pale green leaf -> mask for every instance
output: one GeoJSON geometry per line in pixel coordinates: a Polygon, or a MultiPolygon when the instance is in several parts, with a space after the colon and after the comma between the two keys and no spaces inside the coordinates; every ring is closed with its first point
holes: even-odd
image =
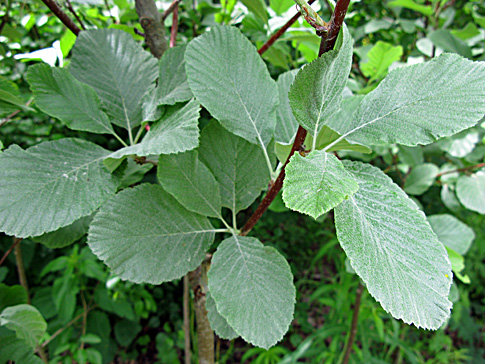
{"type": "Polygon", "coordinates": [[[279,104],[277,109],[276,118],[275,141],[283,143],[290,143],[294,138],[298,127],[298,123],[294,116],[289,103],[288,93],[297,73],[295,69],[281,74],[278,78],[277,82],[279,97],[279,104]]]}
{"type": "Polygon", "coordinates": [[[436,178],[436,176],[439,172],[439,168],[435,165],[430,163],[424,163],[412,169],[406,179],[404,186],[404,191],[409,194],[416,195],[420,195],[426,192],[433,184],[436,178]]]}
{"type": "Polygon", "coordinates": [[[454,36],[449,30],[443,29],[438,29],[427,34],[427,36],[432,42],[435,46],[440,48],[446,52],[450,52],[459,54],[467,58],[472,59],[473,57],[471,48],[462,40],[454,36]]]}
{"type": "Polygon", "coordinates": [[[410,146],[431,143],[442,137],[451,135],[476,124],[485,114],[485,62],[472,62],[454,54],[444,54],[428,62],[400,68],[393,71],[382,81],[378,87],[363,99],[353,121],[343,121],[341,125],[332,122],[332,128],[342,134],[342,138],[365,142],[373,141],[373,144],[386,143],[398,143],[410,146]]]}
{"type": "Polygon", "coordinates": [[[181,154],[167,155],[161,155],[158,162],[157,176],[160,183],[164,189],[177,199],[177,201],[187,209],[205,216],[217,217],[221,217],[221,200],[219,186],[216,180],[208,168],[199,160],[197,151],[190,151],[181,154]]]}
{"type": "Polygon", "coordinates": [[[262,0],[241,0],[241,1],[248,9],[250,11],[253,13],[261,20],[265,23],[268,21],[268,15],[266,9],[266,5],[264,1],[262,0]]]}
{"type": "Polygon", "coordinates": [[[211,327],[214,331],[218,337],[227,340],[231,340],[239,336],[229,325],[224,317],[220,315],[218,311],[214,300],[209,291],[206,295],[206,302],[207,316],[211,327]]]}
{"type": "Polygon", "coordinates": [[[154,284],[158,284],[180,278],[188,272],[197,268],[204,258],[207,251],[214,239],[214,229],[206,218],[188,211],[158,185],[143,184],[131,189],[126,189],[119,193],[102,206],[91,224],[88,237],[88,243],[92,251],[112,269],[113,273],[123,279],[139,283],[144,282],[154,284]]]}
{"type": "Polygon", "coordinates": [[[142,102],[144,97],[157,77],[157,60],[134,41],[131,35],[121,30],[111,29],[91,30],[82,31],[76,40],[70,65],[70,70],[73,76],[80,81],[94,88],[102,102],[106,112],[114,123],[129,130],[142,122],[142,102]]]}
{"type": "Polygon", "coordinates": [[[452,157],[462,158],[470,154],[474,150],[476,145],[479,141],[479,133],[475,130],[469,129],[447,138],[442,139],[438,143],[439,148],[444,151],[448,152],[452,157]]]}
{"type": "Polygon", "coordinates": [[[421,164],[424,163],[424,158],[423,149],[420,147],[411,147],[400,145],[398,154],[400,162],[401,162],[411,167],[413,167],[421,164]]]}
{"type": "Polygon", "coordinates": [[[205,108],[226,128],[233,133],[244,138],[250,142],[266,148],[273,137],[276,123],[276,109],[278,102],[278,93],[276,82],[271,78],[264,62],[254,46],[249,41],[237,28],[228,26],[216,26],[209,32],[192,40],[187,47],[185,56],[188,81],[193,93],[205,108]]]}
{"type": "Polygon", "coordinates": [[[450,185],[446,184],[444,184],[441,190],[441,191],[440,195],[443,203],[448,209],[455,213],[457,213],[464,208],[461,205],[456,196],[455,192],[450,187],[450,185]]]}
{"type": "Polygon", "coordinates": [[[182,152],[196,148],[198,144],[199,132],[198,123],[200,108],[199,103],[194,99],[182,107],[176,105],[169,108],[165,113],[161,120],[155,122],[140,143],[124,148],[112,153],[109,157],[117,159],[127,155],[147,156],[150,155],[169,154],[182,152]]]}
{"type": "Polygon", "coordinates": [[[459,200],[463,205],[465,207],[470,210],[475,211],[481,214],[485,214],[485,174],[475,174],[471,176],[461,176],[458,180],[456,186],[456,194],[459,200]]]}
{"type": "Polygon", "coordinates": [[[466,24],[466,25],[463,29],[453,30],[450,31],[452,35],[462,40],[466,40],[475,36],[480,35],[480,32],[476,25],[471,21],[466,24]]]}
{"type": "Polygon", "coordinates": [[[45,64],[40,64],[29,67],[27,74],[27,78],[35,97],[36,105],[44,112],[59,119],[67,125],[70,129],[87,131],[95,133],[114,133],[114,132],[107,115],[101,109],[101,103],[96,93],[93,88],[78,81],[65,69],[57,68],[52,68],[45,64]]]}
{"type": "Polygon", "coordinates": [[[438,240],[427,221],[423,212],[406,196],[392,180],[376,167],[358,162],[343,161],[344,165],[357,179],[360,188],[353,196],[336,207],[335,212],[335,221],[338,239],[351,262],[352,267],[365,283],[371,295],[381,303],[382,307],[394,317],[423,328],[438,329],[450,315],[451,303],[447,299],[452,281],[451,267],[445,248],[438,240]]]}
{"type": "Polygon", "coordinates": [[[281,15],[284,13],[296,3],[292,0],[270,0],[270,7],[275,11],[277,15],[281,15]]]}
{"type": "Polygon", "coordinates": [[[19,237],[38,236],[68,225],[82,217],[90,214],[114,194],[119,183],[119,178],[108,171],[104,166],[102,160],[109,155],[108,151],[92,143],[83,140],[68,138],[50,142],[45,142],[24,150],[14,144],[0,155],[0,230],[8,234],[19,237]]]}
{"type": "Polygon", "coordinates": [[[61,248],[69,245],[80,239],[82,237],[87,234],[90,223],[92,219],[92,216],[85,216],[69,225],[52,232],[47,233],[36,237],[32,237],[31,240],[41,243],[51,249],[57,248],[61,248]]]}
{"type": "Polygon", "coordinates": [[[370,78],[369,82],[379,79],[382,79],[387,73],[389,68],[394,61],[399,61],[403,53],[403,49],[402,46],[392,46],[394,45],[379,40],[367,54],[367,62],[361,62],[360,67],[364,75],[370,78]]]}
{"type": "Polygon", "coordinates": [[[475,238],[475,233],[470,227],[451,215],[447,214],[441,214],[439,215],[433,215],[428,217],[428,220],[433,230],[442,244],[462,255],[466,254],[475,238]]]}
{"type": "Polygon", "coordinates": [[[418,12],[426,16],[430,16],[433,14],[433,10],[431,6],[427,5],[427,6],[419,4],[412,0],[393,0],[388,3],[387,6],[392,7],[401,7],[413,10],[418,12]]]}
{"type": "Polygon", "coordinates": [[[25,341],[20,339],[15,335],[10,335],[6,336],[0,336],[0,363],[6,363],[10,360],[12,360],[16,363],[27,364],[44,364],[44,362],[38,357],[34,355],[34,349],[27,345],[25,341]]]}
{"type": "Polygon", "coordinates": [[[47,323],[36,308],[27,304],[19,304],[21,305],[12,306],[5,308],[0,315],[0,326],[4,326],[15,331],[18,338],[24,340],[28,346],[35,348],[47,327],[47,323]]]}
{"type": "Polygon", "coordinates": [[[311,63],[307,65],[299,71],[291,88],[289,95],[290,104],[297,121],[314,136],[318,134],[327,119],[340,108],[342,97],[342,93],[347,82],[352,62],[352,39],[345,24],[333,50],[324,54],[311,63]]]}
{"type": "Polygon", "coordinates": [[[332,154],[320,151],[314,151],[306,157],[302,157],[299,153],[295,153],[291,158],[289,163],[286,168],[286,175],[283,186],[283,200],[288,208],[310,215],[315,219],[327,212],[355,193],[358,189],[358,185],[354,177],[348,172],[345,169],[341,162],[332,154]]]}
{"type": "Polygon", "coordinates": [[[225,318],[230,326],[245,340],[257,346],[267,349],[282,339],[292,321],[295,302],[295,289],[293,283],[293,279],[289,265],[282,255],[274,248],[265,246],[255,238],[236,236],[223,240],[214,254],[208,275],[209,279],[209,290],[216,304],[218,312],[225,318]]]}
{"type": "Polygon", "coordinates": [[[215,121],[211,121],[201,132],[199,151],[199,157],[204,164],[208,167],[220,185],[220,189],[222,206],[230,208],[235,213],[248,207],[260,195],[263,190],[267,188],[270,177],[261,148],[229,132],[215,121]]]}

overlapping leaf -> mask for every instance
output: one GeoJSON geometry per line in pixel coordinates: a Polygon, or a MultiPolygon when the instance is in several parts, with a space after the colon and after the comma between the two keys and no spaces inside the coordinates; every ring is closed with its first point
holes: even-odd
{"type": "Polygon", "coordinates": [[[480,174],[475,174],[471,176],[462,176],[458,179],[456,187],[456,193],[459,200],[465,207],[473,211],[475,211],[481,214],[485,214],[485,173],[480,174]]]}
{"type": "Polygon", "coordinates": [[[218,336],[223,339],[231,340],[239,336],[229,325],[224,317],[220,315],[218,311],[214,300],[209,291],[206,296],[206,302],[207,316],[211,327],[218,336]]]}
{"type": "Polygon", "coordinates": [[[47,324],[42,316],[36,308],[27,304],[19,304],[21,305],[12,306],[5,308],[0,315],[0,326],[5,326],[10,329],[15,331],[18,338],[25,341],[28,346],[35,348],[47,328],[47,324]]]}
{"type": "Polygon", "coordinates": [[[297,73],[297,70],[292,70],[279,75],[277,82],[279,98],[279,104],[277,110],[276,117],[275,141],[282,143],[290,143],[293,139],[296,133],[298,126],[298,122],[294,116],[289,102],[288,93],[297,73]]]}
{"type": "Polygon", "coordinates": [[[452,249],[459,254],[463,255],[467,252],[475,238],[475,233],[470,227],[451,215],[447,214],[441,214],[439,215],[433,215],[428,217],[428,220],[432,228],[439,240],[441,242],[447,247],[452,249]]]}

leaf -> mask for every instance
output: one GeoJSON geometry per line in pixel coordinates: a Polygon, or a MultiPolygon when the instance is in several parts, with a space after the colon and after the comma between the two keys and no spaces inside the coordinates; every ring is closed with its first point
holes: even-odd
{"type": "Polygon", "coordinates": [[[393,46],[393,45],[382,41],[378,41],[367,54],[367,61],[360,64],[361,69],[364,75],[370,78],[369,82],[379,79],[382,79],[386,75],[391,64],[400,60],[403,53],[403,46],[393,46]]]}
{"type": "Polygon", "coordinates": [[[485,114],[485,62],[473,62],[453,54],[443,54],[428,62],[396,69],[389,74],[374,91],[365,96],[353,120],[342,122],[341,126],[333,122],[331,127],[345,138],[362,142],[385,143],[398,143],[410,146],[431,143],[442,137],[451,135],[476,124],[485,114]]]}
{"type": "Polygon", "coordinates": [[[318,135],[326,120],[335,112],[339,109],[342,98],[342,93],[347,82],[351,67],[352,59],[352,39],[345,24],[333,50],[324,54],[320,57],[300,70],[297,75],[289,93],[289,101],[294,114],[300,125],[307,129],[312,136],[318,135]]]}
{"type": "Polygon", "coordinates": [[[447,247],[452,249],[459,254],[463,255],[466,254],[475,238],[475,233],[470,227],[451,215],[447,214],[441,214],[439,215],[433,215],[428,217],[428,220],[439,241],[447,247]]]}
{"type": "Polygon", "coordinates": [[[409,194],[416,195],[420,195],[426,192],[433,184],[436,178],[436,176],[439,172],[439,168],[435,165],[430,163],[424,163],[412,169],[406,179],[404,186],[404,191],[409,194]]]}
{"type": "Polygon", "coordinates": [[[392,7],[402,7],[416,11],[424,15],[429,17],[433,14],[433,10],[431,6],[427,6],[419,4],[412,0],[393,0],[388,3],[387,6],[392,7]]]}
{"type": "Polygon", "coordinates": [[[229,208],[235,213],[250,206],[261,193],[267,187],[270,177],[262,150],[257,146],[248,142],[244,139],[230,133],[215,121],[211,121],[201,132],[199,151],[199,158],[210,170],[219,184],[220,188],[222,206],[229,208]]]}
{"type": "Polygon", "coordinates": [[[264,1],[262,0],[241,0],[241,1],[248,9],[250,11],[253,13],[260,19],[265,23],[269,22],[268,21],[268,15],[266,9],[266,5],[264,1]]]}
{"type": "Polygon", "coordinates": [[[27,303],[27,293],[25,289],[20,285],[8,286],[0,282],[0,313],[5,307],[12,306],[20,304],[27,303]]]}
{"type": "Polygon", "coordinates": [[[225,318],[218,313],[217,309],[216,304],[209,291],[206,295],[206,304],[207,316],[211,327],[214,331],[218,337],[227,340],[232,340],[239,336],[232,328],[227,322],[225,318]]]}
{"type": "Polygon", "coordinates": [[[279,75],[277,82],[279,98],[279,104],[276,111],[276,118],[275,141],[283,143],[290,143],[294,138],[298,127],[298,123],[294,116],[289,103],[288,93],[297,73],[297,70],[292,70],[279,75]]]}
{"type": "Polygon", "coordinates": [[[438,329],[450,315],[451,303],[447,299],[452,281],[451,267],[446,251],[433,232],[424,215],[413,201],[379,169],[368,164],[344,161],[344,166],[355,176],[360,188],[350,199],[343,202],[335,208],[335,222],[338,240],[349,258],[353,268],[366,284],[371,295],[394,317],[423,328],[438,329]]]}
{"type": "Polygon", "coordinates": [[[52,232],[47,233],[40,236],[30,238],[34,241],[41,243],[51,249],[64,247],[70,245],[82,237],[87,234],[90,223],[92,219],[92,216],[85,216],[69,225],[52,232]]]}
{"type": "Polygon", "coordinates": [[[209,281],[209,289],[219,312],[227,321],[230,326],[245,340],[257,346],[267,349],[280,341],[286,332],[293,318],[295,299],[295,291],[292,274],[288,263],[278,251],[271,247],[266,247],[255,238],[236,236],[223,240],[214,254],[208,275],[209,281]]]}
{"type": "Polygon", "coordinates": [[[10,335],[6,336],[0,336],[0,363],[7,363],[10,359],[16,363],[29,364],[44,364],[44,362],[38,357],[34,355],[34,349],[26,345],[25,341],[17,338],[16,335],[10,335]]]}
{"type": "MultiPolygon", "coordinates": [[[[15,95],[8,92],[0,89],[0,105],[6,103],[11,105],[15,107],[16,110],[20,109],[26,111],[35,111],[35,110],[25,105],[24,101],[15,95]]],[[[1,112],[3,113],[5,109],[2,106],[1,112]]]]}
{"type": "Polygon", "coordinates": [[[199,160],[197,151],[190,151],[182,154],[160,156],[157,172],[157,176],[160,183],[164,189],[177,199],[178,202],[190,211],[206,216],[221,218],[221,202],[219,186],[216,180],[208,168],[199,160]]]}
{"type": "MultiPolygon", "coordinates": [[[[17,98],[21,95],[16,84],[12,82],[4,76],[0,76],[0,90],[4,92],[12,95],[17,98]]],[[[11,103],[0,100],[0,115],[7,115],[16,111],[20,108],[11,103]]]]}
{"type": "Polygon", "coordinates": [[[440,48],[446,52],[450,52],[459,54],[469,59],[473,58],[472,50],[464,41],[452,35],[450,31],[443,29],[439,29],[431,32],[426,36],[432,41],[433,45],[440,48]]]}
{"type": "Polygon", "coordinates": [[[109,155],[108,151],[90,142],[77,139],[66,138],[55,141],[42,143],[23,151],[19,146],[13,145],[0,154],[0,230],[9,235],[20,237],[38,236],[71,224],[80,218],[91,214],[115,192],[120,180],[116,175],[112,175],[103,165],[102,160],[109,155]]]}
{"type": "Polygon", "coordinates": [[[414,167],[424,163],[424,158],[423,149],[420,147],[411,147],[400,145],[398,154],[400,162],[401,162],[411,167],[414,167]]]}
{"type": "Polygon", "coordinates": [[[270,7],[275,11],[277,15],[281,15],[287,11],[293,4],[294,6],[294,1],[290,0],[270,0],[270,7]]]}
{"type": "Polygon", "coordinates": [[[459,200],[463,205],[465,207],[470,210],[475,211],[481,214],[485,214],[485,174],[475,174],[471,176],[461,176],[458,180],[456,186],[456,194],[459,200]]]}
{"type": "Polygon", "coordinates": [[[283,198],[285,205],[289,208],[309,215],[316,219],[323,214],[327,212],[355,193],[358,189],[358,185],[354,177],[348,172],[347,172],[342,164],[334,155],[325,152],[315,151],[303,158],[300,154],[296,153],[291,157],[290,162],[286,168],[286,175],[283,186],[283,198]]]}
{"type": "Polygon", "coordinates": [[[254,47],[249,41],[237,28],[228,26],[218,26],[212,28],[210,32],[204,34],[192,40],[187,47],[185,56],[188,81],[193,93],[203,106],[228,130],[252,143],[261,145],[264,150],[273,137],[276,123],[276,109],[278,102],[278,92],[276,83],[270,76],[265,64],[254,47]]]}
{"type": "Polygon", "coordinates": [[[59,119],[67,125],[70,129],[87,131],[95,133],[107,133],[114,134],[114,132],[107,115],[101,110],[101,103],[96,93],[92,87],[83,84],[76,80],[66,69],[56,68],[52,68],[45,64],[38,64],[28,68],[27,79],[35,96],[36,104],[41,110],[50,115],[59,119]]]}
{"type": "Polygon", "coordinates": [[[111,158],[117,159],[127,155],[147,156],[150,155],[169,154],[182,152],[196,148],[198,144],[199,132],[198,123],[200,108],[199,103],[193,99],[188,103],[182,107],[176,106],[171,107],[158,122],[154,123],[141,142],[131,146],[120,149],[109,156],[111,158]]]}
{"type": "Polygon", "coordinates": [[[142,122],[142,101],[145,95],[157,77],[157,60],[134,41],[131,35],[121,30],[111,29],[103,29],[101,30],[88,30],[80,33],[74,46],[70,66],[71,74],[81,82],[90,86],[96,91],[108,115],[114,124],[129,130],[142,122]]]}
{"type": "Polygon", "coordinates": [[[12,306],[5,308],[0,315],[0,326],[6,326],[7,328],[15,331],[18,338],[24,340],[27,345],[33,348],[38,344],[39,340],[45,332],[47,327],[47,324],[42,316],[36,308],[27,304],[19,304],[21,305],[12,306]]]}
{"type": "Polygon", "coordinates": [[[479,135],[477,131],[470,129],[471,130],[466,130],[450,137],[442,139],[438,142],[438,145],[441,150],[445,151],[454,157],[461,158],[465,157],[469,154],[474,150],[476,145],[479,141],[479,135]]]}
{"type": "Polygon", "coordinates": [[[143,184],[131,189],[126,189],[119,193],[102,206],[91,224],[88,237],[88,244],[94,254],[108,265],[114,273],[122,279],[138,283],[144,282],[154,284],[158,284],[180,278],[188,272],[197,268],[204,258],[207,251],[214,239],[214,230],[206,218],[188,211],[158,185],[143,184]]]}

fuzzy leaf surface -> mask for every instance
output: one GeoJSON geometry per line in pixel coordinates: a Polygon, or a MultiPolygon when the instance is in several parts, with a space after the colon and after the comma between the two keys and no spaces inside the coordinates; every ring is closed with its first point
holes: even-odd
{"type": "Polygon", "coordinates": [[[131,35],[121,30],[113,29],[103,29],[99,30],[88,30],[81,32],[77,39],[74,47],[70,65],[71,74],[81,82],[90,86],[97,92],[108,115],[113,123],[126,129],[131,129],[142,122],[142,102],[145,95],[157,78],[157,60],[152,55],[137,44],[131,35]]]}
{"type": "Polygon", "coordinates": [[[144,282],[154,284],[158,284],[180,278],[188,272],[197,268],[204,258],[207,251],[214,239],[214,229],[206,218],[187,210],[158,185],[143,184],[131,189],[123,190],[103,205],[91,223],[88,238],[88,243],[92,251],[117,275],[122,279],[138,283],[144,282]]]}
{"type": "Polygon", "coordinates": [[[485,214],[485,173],[480,174],[475,174],[471,176],[461,176],[458,180],[456,186],[456,194],[459,200],[466,208],[470,210],[475,211],[481,214],[485,214]]]}
{"type": "Polygon", "coordinates": [[[15,331],[18,338],[24,340],[27,345],[33,348],[38,344],[39,340],[45,332],[47,327],[47,323],[37,309],[33,306],[26,304],[19,304],[21,305],[12,306],[5,308],[0,315],[0,326],[4,326],[15,331]]]}
{"type": "Polygon", "coordinates": [[[254,238],[238,236],[234,236],[223,241],[213,256],[211,267],[208,274],[209,282],[209,289],[219,312],[227,321],[230,326],[245,340],[257,346],[267,349],[282,339],[292,321],[295,302],[295,289],[290,268],[284,257],[275,249],[271,247],[266,247],[258,240],[254,238]]]}
{"type": "Polygon", "coordinates": [[[294,139],[298,126],[298,122],[293,114],[289,101],[288,94],[296,76],[297,72],[295,69],[281,74],[278,78],[277,83],[279,98],[279,104],[277,109],[276,118],[275,141],[282,143],[289,143],[294,139]]]}
{"type": "Polygon", "coordinates": [[[30,237],[33,241],[41,243],[51,249],[57,248],[61,248],[69,245],[80,239],[82,237],[87,234],[90,222],[92,221],[92,216],[85,216],[75,221],[71,224],[54,231],[35,237],[30,237]]]}
{"type": "Polygon", "coordinates": [[[278,102],[278,92],[276,82],[271,78],[264,62],[254,46],[250,42],[237,28],[229,26],[216,26],[209,32],[192,40],[187,47],[185,55],[188,82],[193,93],[203,106],[226,128],[233,133],[247,140],[251,143],[261,145],[264,149],[268,145],[274,134],[276,122],[276,109],[278,102]]]}
{"type": "Polygon", "coordinates": [[[109,155],[108,151],[90,142],[77,139],[66,138],[57,141],[45,142],[25,150],[13,145],[0,154],[0,231],[19,237],[39,236],[46,232],[54,231],[92,213],[105,201],[114,194],[119,183],[119,178],[108,171],[104,166],[102,161],[109,155]]]}
{"type": "Polygon", "coordinates": [[[314,151],[306,157],[302,157],[299,153],[295,153],[291,158],[289,163],[286,168],[286,175],[283,186],[283,198],[285,205],[289,208],[309,215],[316,219],[336,206],[344,200],[347,199],[357,191],[358,185],[353,175],[346,171],[341,162],[332,154],[320,151],[314,151]]]}
{"type": "Polygon", "coordinates": [[[370,294],[393,316],[415,326],[430,329],[438,329],[449,317],[452,304],[448,299],[449,292],[452,281],[451,265],[446,251],[433,232],[424,214],[413,201],[402,192],[397,192],[399,187],[379,169],[368,164],[344,161],[344,165],[355,177],[359,185],[359,190],[351,197],[335,208],[335,222],[338,240],[349,258],[352,267],[365,283],[370,294]]]}
{"type": "Polygon", "coordinates": [[[208,312],[207,315],[211,327],[218,336],[223,339],[227,340],[231,340],[239,336],[229,324],[228,324],[226,319],[222,316],[221,316],[217,310],[216,304],[209,291],[206,295],[206,308],[208,312]]]}

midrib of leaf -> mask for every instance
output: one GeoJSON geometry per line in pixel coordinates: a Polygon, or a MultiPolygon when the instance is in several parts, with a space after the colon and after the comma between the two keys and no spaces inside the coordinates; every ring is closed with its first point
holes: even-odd
{"type": "Polygon", "coordinates": [[[228,229],[211,229],[207,230],[203,230],[183,231],[173,233],[169,233],[153,234],[133,235],[133,237],[146,238],[165,237],[169,237],[183,235],[199,234],[211,232],[218,233],[228,232],[228,229]]]}

